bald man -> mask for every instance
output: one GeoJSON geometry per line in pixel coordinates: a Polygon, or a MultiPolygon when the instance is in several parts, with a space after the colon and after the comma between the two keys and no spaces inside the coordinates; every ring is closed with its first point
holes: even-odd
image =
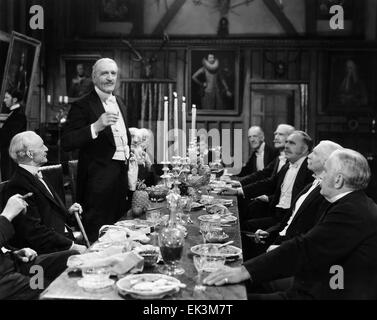
{"type": "Polygon", "coordinates": [[[90,241],[96,241],[99,229],[102,225],[115,223],[128,210],[126,199],[128,185],[127,180],[128,163],[130,151],[131,136],[127,126],[126,107],[119,97],[115,97],[113,93],[115,89],[118,73],[118,67],[114,60],[107,58],[101,58],[93,66],[92,77],[94,88],[89,94],[72,104],[62,138],[62,146],[68,152],[79,148],[79,156],[77,180],[77,200],[83,205],[83,221],[90,241]]]}
{"type": "Polygon", "coordinates": [[[263,170],[278,154],[277,148],[275,149],[266,144],[264,140],[264,133],[261,127],[257,126],[251,126],[248,131],[248,138],[250,146],[251,151],[251,155],[245,166],[242,167],[241,171],[238,175],[238,177],[243,177],[251,174],[257,171],[263,170]]]}

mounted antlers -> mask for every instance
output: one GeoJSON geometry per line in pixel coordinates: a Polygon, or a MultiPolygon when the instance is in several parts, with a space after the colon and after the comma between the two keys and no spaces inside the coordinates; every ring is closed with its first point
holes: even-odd
{"type": "Polygon", "coordinates": [[[157,60],[157,56],[158,54],[164,47],[169,41],[169,37],[168,34],[164,33],[162,42],[158,49],[152,56],[148,58],[144,58],[142,54],[134,48],[132,44],[128,41],[126,40],[122,40],[123,43],[127,45],[127,46],[130,50],[135,56],[135,58],[133,58],[133,61],[140,62],[142,63],[144,71],[143,73],[143,77],[146,78],[152,78],[153,74],[152,69],[153,69],[153,65],[157,60]]]}

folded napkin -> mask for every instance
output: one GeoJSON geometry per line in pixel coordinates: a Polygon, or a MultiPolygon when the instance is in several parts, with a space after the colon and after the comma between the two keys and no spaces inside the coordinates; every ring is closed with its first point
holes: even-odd
{"type": "Polygon", "coordinates": [[[143,243],[146,243],[150,241],[149,237],[145,234],[150,232],[150,228],[145,228],[137,230],[130,230],[129,228],[122,226],[102,226],[100,230],[100,231],[105,229],[106,228],[107,228],[106,233],[101,237],[99,239],[100,242],[121,242],[127,239],[128,240],[132,240],[139,241],[143,243]]]}
{"type": "Polygon", "coordinates": [[[100,252],[85,253],[80,255],[74,255],[69,257],[67,261],[67,266],[70,268],[77,268],[81,269],[86,268],[102,268],[104,267],[109,268],[110,274],[115,275],[120,275],[124,274],[128,272],[132,273],[141,272],[143,269],[144,263],[144,259],[136,253],[132,252],[119,252],[121,249],[117,247],[113,248],[109,248],[100,252]]]}

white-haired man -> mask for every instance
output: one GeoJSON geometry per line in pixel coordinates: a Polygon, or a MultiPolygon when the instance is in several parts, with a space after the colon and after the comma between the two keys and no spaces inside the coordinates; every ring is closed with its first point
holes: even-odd
{"type": "Polygon", "coordinates": [[[115,89],[118,73],[118,66],[114,60],[107,58],[101,58],[93,66],[92,78],[94,85],[94,90],[84,97],[72,104],[62,138],[62,147],[68,151],[79,149],[79,157],[77,179],[77,199],[82,203],[84,212],[83,221],[90,241],[97,240],[99,228],[103,225],[115,223],[127,210],[127,203],[126,198],[128,189],[127,174],[130,151],[131,137],[127,125],[126,108],[119,97],[115,97],[113,93],[115,89]]]}
{"type": "Polygon", "coordinates": [[[341,150],[343,148],[338,144],[328,140],[324,140],[319,143],[308,156],[308,169],[313,172],[315,179],[312,183],[306,186],[297,196],[291,208],[292,213],[285,216],[281,222],[276,224],[265,230],[258,229],[255,233],[257,242],[267,242],[269,245],[273,241],[275,242],[269,247],[269,251],[275,248],[279,244],[298,235],[303,234],[310,230],[318,220],[322,210],[328,203],[320,193],[321,187],[320,189],[321,176],[323,172],[325,163],[334,150],[341,150]]]}
{"type": "Polygon", "coordinates": [[[64,250],[75,250],[82,252],[86,250],[86,247],[75,243],[73,234],[68,224],[69,220],[69,216],[76,212],[81,214],[82,210],[81,206],[76,202],[67,210],[63,202],[47,178],[39,170],[41,166],[47,162],[47,153],[48,149],[44,144],[43,140],[34,131],[25,131],[14,136],[11,141],[9,151],[10,156],[18,165],[14,174],[4,189],[4,196],[6,200],[14,194],[25,194],[31,192],[34,194],[26,200],[29,206],[26,214],[17,216],[13,221],[15,231],[15,235],[8,243],[17,248],[29,247],[40,253],[49,253],[64,250]]]}
{"type": "Polygon", "coordinates": [[[244,177],[258,171],[262,170],[272,161],[276,158],[277,154],[277,150],[269,146],[265,141],[264,133],[261,127],[257,126],[251,126],[248,131],[248,137],[251,151],[251,155],[249,159],[246,164],[242,167],[241,171],[238,175],[238,177],[244,177]]]}
{"type": "Polygon", "coordinates": [[[287,241],[277,248],[250,260],[245,262],[242,267],[234,268],[227,267],[213,273],[203,281],[208,285],[222,285],[228,283],[236,283],[247,280],[257,283],[263,282],[282,277],[294,276],[293,285],[284,292],[278,292],[266,295],[254,295],[249,298],[262,299],[376,299],[377,295],[377,206],[363,191],[367,186],[371,175],[367,160],[358,152],[349,149],[335,150],[326,162],[322,176],[321,193],[330,204],[324,211],[317,224],[306,234],[287,241]]]}

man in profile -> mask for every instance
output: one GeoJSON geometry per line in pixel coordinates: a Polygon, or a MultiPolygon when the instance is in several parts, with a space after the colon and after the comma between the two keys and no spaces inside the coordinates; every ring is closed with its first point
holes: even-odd
{"type": "Polygon", "coordinates": [[[330,203],[315,226],[308,232],[285,242],[277,248],[247,261],[240,267],[234,268],[226,267],[209,275],[203,282],[209,285],[221,285],[249,280],[256,284],[280,278],[294,276],[293,285],[287,291],[255,295],[249,298],[257,299],[376,299],[377,295],[377,205],[362,191],[367,187],[371,174],[367,160],[358,152],[349,149],[335,150],[325,163],[320,192],[330,203]],[[343,277],[338,281],[338,286],[332,281],[335,269],[340,270],[343,277]]]}

